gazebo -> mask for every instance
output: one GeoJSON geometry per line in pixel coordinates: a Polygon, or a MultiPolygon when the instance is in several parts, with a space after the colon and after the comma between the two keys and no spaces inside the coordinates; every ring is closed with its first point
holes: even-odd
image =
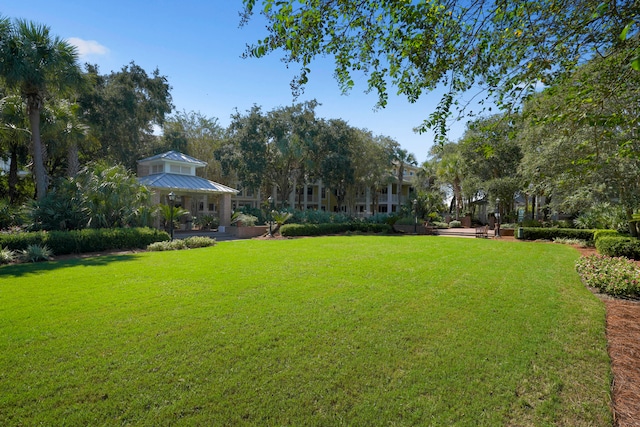
{"type": "Polygon", "coordinates": [[[137,172],[139,182],[153,192],[153,200],[155,204],[163,203],[168,204],[168,196],[172,191],[176,197],[175,205],[180,206],[190,212],[192,216],[205,215],[213,215],[219,218],[220,225],[225,226],[230,225],[231,215],[231,196],[237,194],[238,190],[204,178],[196,176],[196,170],[207,165],[207,163],[176,151],[169,151],[164,153],[152,156],[138,161],[137,172]]]}

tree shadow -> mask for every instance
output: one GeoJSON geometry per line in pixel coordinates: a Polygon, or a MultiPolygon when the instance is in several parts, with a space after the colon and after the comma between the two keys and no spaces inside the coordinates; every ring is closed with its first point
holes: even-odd
{"type": "Polygon", "coordinates": [[[82,257],[34,263],[25,263],[9,265],[0,267],[0,278],[11,277],[21,277],[33,274],[38,274],[44,272],[56,270],[63,268],[76,267],[80,266],[83,267],[104,266],[116,262],[133,261],[139,258],[139,254],[111,254],[107,255],[97,255],[89,257],[82,257]]]}

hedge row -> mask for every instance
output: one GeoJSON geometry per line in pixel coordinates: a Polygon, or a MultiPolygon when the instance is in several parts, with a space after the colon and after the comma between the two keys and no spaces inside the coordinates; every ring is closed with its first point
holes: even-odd
{"type": "Polygon", "coordinates": [[[618,236],[605,236],[597,238],[596,242],[596,248],[599,254],[600,254],[612,257],[623,257],[636,260],[640,260],[640,240],[632,237],[618,236]]]}
{"type": "Polygon", "coordinates": [[[149,228],[120,228],[118,229],[91,229],[68,231],[61,231],[0,234],[0,246],[12,250],[24,250],[30,245],[46,245],[56,255],[102,251],[109,250],[146,248],[150,243],[169,240],[169,236],[166,232],[149,228]]]}
{"type": "Polygon", "coordinates": [[[348,232],[361,232],[384,233],[393,233],[393,227],[387,224],[378,224],[354,222],[352,223],[342,223],[338,224],[334,223],[314,224],[285,224],[280,229],[280,233],[284,236],[288,237],[301,236],[315,236],[341,233],[348,232]]]}
{"type": "Polygon", "coordinates": [[[572,239],[578,239],[586,241],[594,241],[594,232],[598,230],[580,229],[558,228],[521,227],[523,240],[553,240],[557,238],[572,239]]]}

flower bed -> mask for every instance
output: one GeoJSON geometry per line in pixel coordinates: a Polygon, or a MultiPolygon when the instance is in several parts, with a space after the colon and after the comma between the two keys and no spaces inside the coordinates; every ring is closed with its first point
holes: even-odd
{"type": "Polygon", "coordinates": [[[637,298],[640,297],[640,270],[634,262],[622,257],[610,257],[602,255],[593,255],[580,258],[576,263],[576,269],[579,274],[586,285],[596,288],[605,293],[615,296],[620,296],[637,298]]]}

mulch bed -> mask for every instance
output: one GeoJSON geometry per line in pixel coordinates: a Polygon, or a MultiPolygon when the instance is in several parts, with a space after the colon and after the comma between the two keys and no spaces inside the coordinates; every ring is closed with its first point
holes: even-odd
{"type": "MultiPolygon", "coordinates": [[[[613,375],[612,392],[612,408],[616,427],[640,427],[640,301],[636,301],[614,298],[599,293],[591,289],[604,302],[606,309],[606,330],[608,345],[608,351],[611,361],[613,375]]],[[[595,249],[589,248],[577,248],[584,257],[596,253],[595,249]]]]}

